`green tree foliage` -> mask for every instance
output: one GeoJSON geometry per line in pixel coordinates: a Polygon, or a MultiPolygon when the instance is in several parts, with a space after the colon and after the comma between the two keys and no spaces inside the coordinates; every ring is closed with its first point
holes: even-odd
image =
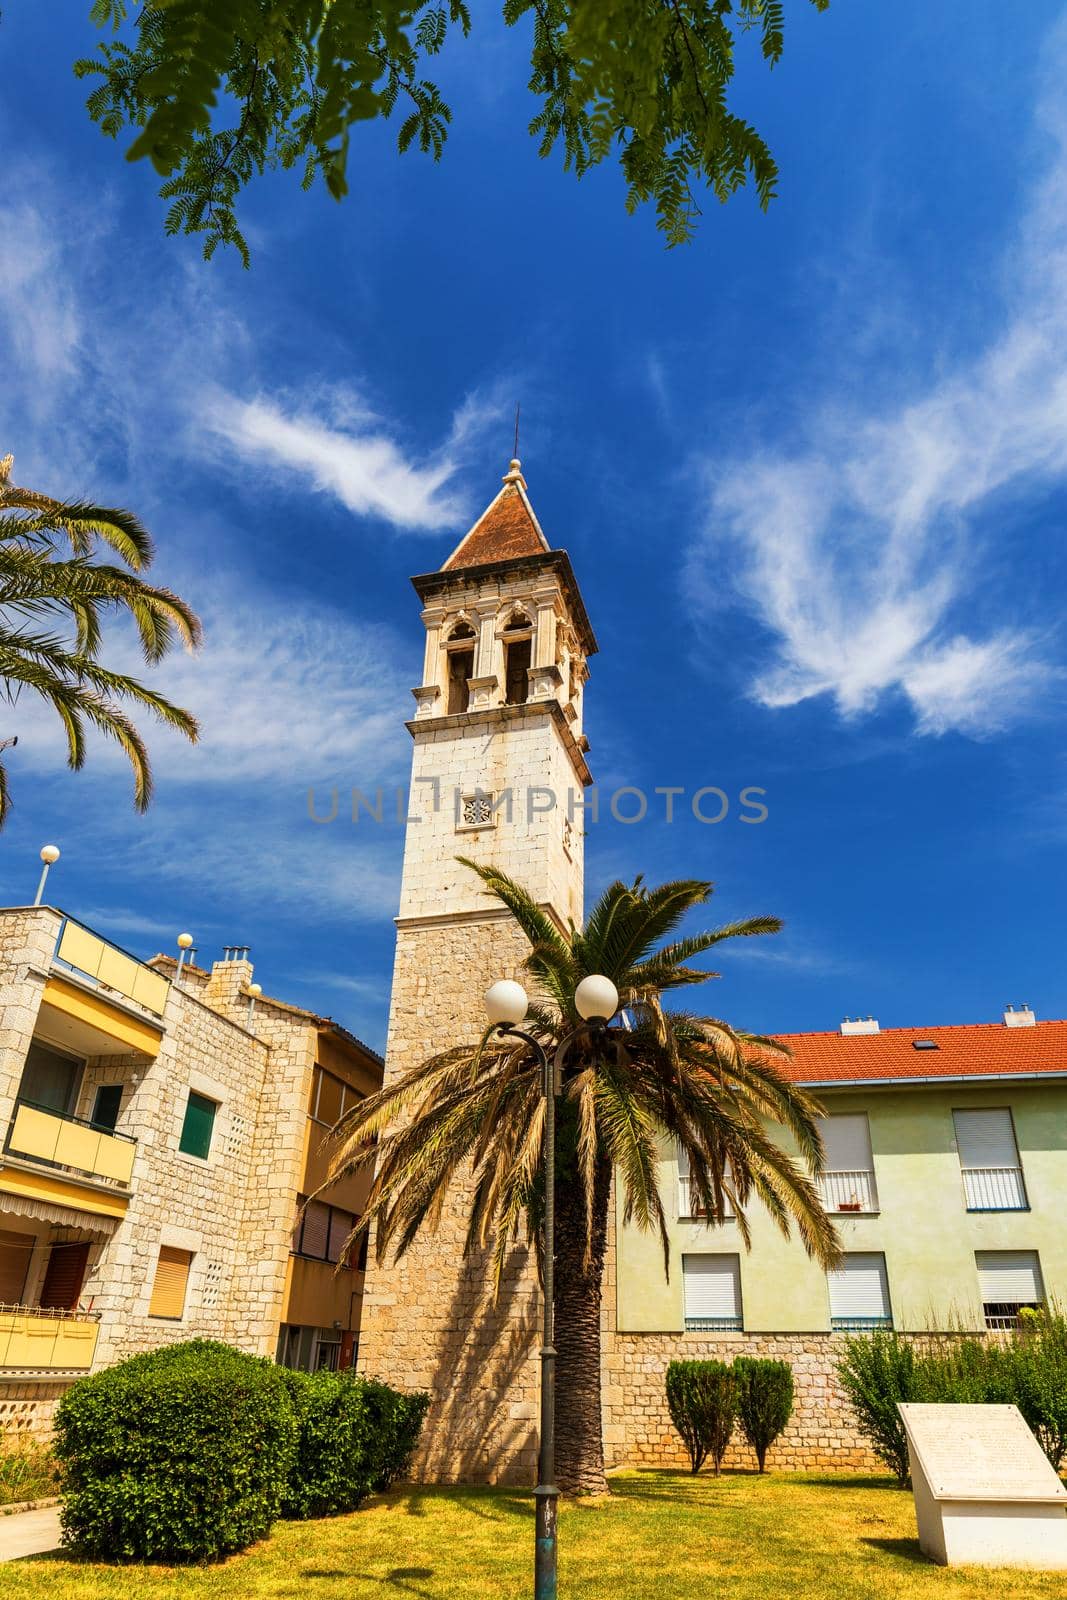
{"type": "Polygon", "coordinates": [[[710,1360],[671,1361],[666,1372],[666,1393],[669,1413],[690,1457],[691,1471],[696,1475],[707,1458],[711,1456],[716,1476],[720,1473],[722,1460],[731,1438],[738,1414],[739,1386],[737,1371],[721,1362],[710,1360]]]}
{"type": "MultiPolygon", "coordinates": [[[[248,248],[237,219],[237,203],[244,186],[267,169],[298,169],[306,189],[319,177],[338,200],[348,191],[351,132],[360,121],[396,117],[399,151],[417,147],[437,160],[442,153],[453,113],[425,69],[451,35],[468,36],[472,20],[465,0],[157,0],[131,8],[125,0],[93,0],[90,17],[113,36],[74,66],[78,76],[99,78],[87,100],[91,118],[111,137],[134,131],[128,158],[149,158],[163,180],[167,231],[203,234],[208,258],[221,243],[234,246],[248,265],[248,248]]],[[[691,239],[703,189],[723,202],[751,179],[762,207],[774,197],[778,172],[761,134],[727,106],[739,41],[749,34],[769,67],[781,60],[784,42],[784,0],[503,0],[504,22],[525,29],[531,50],[529,86],[539,105],[528,127],[544,157],[559,150],[565,168],[580,176],[613,154],[621,163],[630,211],[649,201],[671,246],[691,239]]],[[[809,0],[820,11],[830,0],[809,0]]]]}
{"type": "Polygon", "coordinates": [[[297,1426],[281,1370],[269,1361],[248,1356],[220,1343],[196,1340],[138,1356],[74,1384],[63,1397],[56,1414],[56,1451],[64,1472],[63,1539],[99,1559],[186,1562],[220,1559],[267,1535],[279,1511],[296,1450],[297,1426]]]}
{"type": "Polygon", "coordinates": [[[293,1518],[317,1517],[354,1511],[370,1493],[383,1489],[403,1473],[416,1443],[428,1403],[427,1394],[404,1395],[381,1383],[359,1379],[350,1373],[286,1371],[283,1375],[296,1414],[298,1434],[296,1453],[282,1505],[282,1515],[293,1518]]]}
{"type": "MultiPolygon", "coordinates": [[[[773,933],[779,921],[763,916],[679,938],[679,923],[711,897],[712,884],[686,879],[655,887],[617,882],[607,887],[582,928],[563,931],[532,896],[499,869],[467,861],[528,939],[527,972],[539,997],[523,1024],[551,1058],[565,1038],[558,1103],[555,1286],[558,1412],[556,1478],[567,1493],[605,1493],[600,1398],[600,1311],[613,1173],[621,1216],[658,1235],[669,1259],[667,1218],[660,1189],[663,1151],[680,1145],[688,1159],[691,1196],[712,1223],[733,1212],[740,1240],[751,1242],[746,1207],[756,1198],[784,1234],[794,1226],[807,1253],[824,1265],[839,1259],[839,1241],[810,1175],[821,1171],[823,1152],[817,1123],[822,1109],[775,1066],[784,1047],[718,1020],[664,1007],[664,995],[715,977],[692,962],[727,939],[773,933]],[[612,979],[630,1024],[598,1031],[581,1023],[574,997],[580,979],[595,972],[612,979]],[[786,1129],[799,1155],[788,1154],[768,1128],[786,1129]]],[[[435,1228],[454,1185],[469,1208],[464,1255],[486,1254],[499,1286],[507,1255],[521,1233],[541,1249],[545,1107],[537,1056],[525,1040],[486,1029],[479,1041],[461,1044],[429,1059],[356,1106],[343,1122],[326,1183],[376,1167],[356,1238],[374,1225],[377,1260],[403,1255],[423,1228],[435,1228]]],[[[453,1022],[460,1040],[478,1025],[473,1017],[453,1022]]]]}
{"type": "Polygon", "coordinates": [[[794,1388],[792,1368],[788,1362],[742,1357],[737,1357],[733,1364],[738,1384],[738,1419],[747,1442],[756,1454],[759,1472],[764,1473],[767,1451],[787,1425],[793,1409],[794,1388]]]}
{"type": "MultiPolygon", "coordinates": [[[[80,769],[85,761],[87,724],[119,743],[133,769],[135,806],[143,812],[152,798],[152,777],[146,745],[122,704],[133,703],[195,742],[198,727],[193,716],[129,675],[109,670],[100,660],[103,619],[118,612],[133,620],[145,662],[155,665],[179,643],[192,648],[200,641],[200,621],[182,598],[140,577],[153,558],[152,540],[131,512],[79,502],[64,502],[11,483],[12,456],[0,459],[0,693],[13,705],[24,689],[40,696],[54,708],[65,730],[70,768],[80,769]],[[123,565],[93,559],[101,545],[111,549],[123,565]]],[[[0,827],[11,809],[6,769],[0,761],[0,827]]]]}

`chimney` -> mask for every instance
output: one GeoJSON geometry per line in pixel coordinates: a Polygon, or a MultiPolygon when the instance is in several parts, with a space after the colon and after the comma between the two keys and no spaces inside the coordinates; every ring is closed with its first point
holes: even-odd
{"type": "Polygon", "coordinates": [[[213,962],[208,983],[199,997],[213,1009],[243,1021],[247,1010],[247,989],[253,978],[254,968],[249,956],[249,946],[225,946],[223,958],[213,962]]]}
{"type": "Polygon", "coordinates": [[[1022,1027],[1033,1026],[1037,1023],[1035,1015],[1029,1006],[1025,1003],[1017,1009],[1009,1004],[1002,1015],[1006,1027],[1022,1027]]]}
{"type": "Polygon", "coordinates": [[[878,1021],[870,1016],[853,1019],[845,1017],[840,1025],[840,1033],[844,1036],[877,1034],[880,1030],[878,1021]]]}

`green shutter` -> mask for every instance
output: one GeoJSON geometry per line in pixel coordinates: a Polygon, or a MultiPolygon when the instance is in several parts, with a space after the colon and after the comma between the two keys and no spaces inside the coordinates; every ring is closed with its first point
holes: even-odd
{"type": "Polygon", "coordinates": [[[209,1154],[215,1117],[217,1108],[216,1103],[190,1090],[179,1147],[180,1151],[205,1159],[209,1154]]]}

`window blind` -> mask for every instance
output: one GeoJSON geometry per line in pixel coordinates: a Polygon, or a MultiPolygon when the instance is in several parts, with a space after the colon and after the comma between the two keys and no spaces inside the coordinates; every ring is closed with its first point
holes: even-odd
{"type": "Polygon", "coordinates": [[[738,1255],[709,1255],[683,1255],[683,1285],[684,1313],[686,1321],[713,1319],[741,1319],[741,1301],[738,1255]]]}
{"type": "Polygon", "coordinates": [[[846,1254],[840,1266],[828,1272],[831,1319],[887,1319],[890,1315],[890,1305],[884,1255],[878,1252],[846,1254]]]}
{"type": "Polygon", "coordinates": [[[149,1316],[178,1320],[183,1317],[190,1269],[193,1258],[192,1253],[175,1247],[161,1246],[159,1254],[149,1309],[149,1316]]]}
{"type": "MultiPolygon", "coordinates": [[[[677,1192],[678,1214],[679,1218],[704,1217],[705,1213],[699,1207],[699,1203],[690,1183],[690,1170],[688,1157],[683,1147],[679,1143],[676,1147],[676,1157],[678,1176],[677,1192]]],[[[723,1192],[723,1213],[725,1218],[733,1217],[736,1211],[727,1193],[723,1192]]],[[[730,1183],[730,1172],[728,1164],[724,1173],[724,1182],[730,1183]]]]}
{"type": "Polygon", "coordinates": [[[953,1112],[959,1156],[962,1168],[1016,1168],[1020,1164],[1010,1109],[1005,1108],[958,1110],[953,1112]]]}
{"type": "Polygon", "coordinates": [[[190,1090],[179,1146],[180,1151],[206,1160],[210,1150],[217,1107],[215,1102],[190,1090]]]}
{"type": "Polygon", "coordinates": [[[332,1263],[340,1262],[345,1242],[352,1229],[354,1220],[352,1214],[346,1211],[330,1208],[329,1217],[329,1230],[327,1258],[332,1263]]]}
{"type": "Polygon", "coordinates": [[[820,1129],[825,1147],[827,1167],[829,1172],[854,1171],[871,1171],[872,1160],[868,1118],[865,1113],[831,1115],[820,1122],[820,1129]]]}
{"type": "Polygon", "coordinates": [[[319,1259],[326,1259],[328,1242],[330,1211],[329,1205],[314,1200],[308,1207],[304,1215],[303,1229],[300,1248],[301,1253],[319,1259]]]}
{"type": "Polygon", "coordinates": [[[73,1310],[77,1307],[87,1269],[89,1242],[57,1243],[51,1248],[44,1280],[38,1297],[41,1308],[73,1310]]]}
{"type": "Polygon", "coordinates": [[[1041,1304],[1045,1299],[1038,1255],[1036,1251],[978,1251],[976,1257],[982,1304],[1041,1304]]]}
{"type": "Polygon", "coordinates": [[[32,1251],[35,1243],[35,1235],[2,1228],[0,1232],[0,1303],[8,1305],[20,1304],[22,1298],[32,1251]]]}

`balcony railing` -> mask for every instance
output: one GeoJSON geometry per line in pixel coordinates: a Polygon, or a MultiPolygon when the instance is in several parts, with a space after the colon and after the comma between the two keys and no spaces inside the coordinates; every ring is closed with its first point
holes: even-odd
{"type": "Polygon", "coordinates": [[[20,1099],[17,1103],[4,1149],[12,1155],[85,1174],[125,1188],[129,1186],[136,1152],[136,1140],[126,1134],[104,1130],[85,1120],[51,1110],[20,1099]]]}
{"type": "Polygon", "coordinates": [[[0,1373],[31,1371],[44,1372],[69,1371],[86,1371],[91,1367],[95,1353],[99,1328],[99,1314],[0,1305],[0,1373]]]}
{"type": "Polygon", "coordinates": [[[90,979],[100,988],[131,1001],[158,1016],[163,1014],[171,982],[159,973],[68,918],[61,931],[54,958],[57,962],[90,979]]]}
{"type": "Polygon", "coordinates": [[[1021,1168],[1014,1167],[975,1167],[962,1169],[967,1209],[971,1211],[979,1211],[1028,1209],[1028,1204],[1021,1168]]]}
{"type": "Polygon", "coordinates": [[[877,1212],[878,1206],[873,1172],[866,1170],[843,1170],[824,1173],[816,1180],[825,1210],[829,1212],[877,1212]]]}

